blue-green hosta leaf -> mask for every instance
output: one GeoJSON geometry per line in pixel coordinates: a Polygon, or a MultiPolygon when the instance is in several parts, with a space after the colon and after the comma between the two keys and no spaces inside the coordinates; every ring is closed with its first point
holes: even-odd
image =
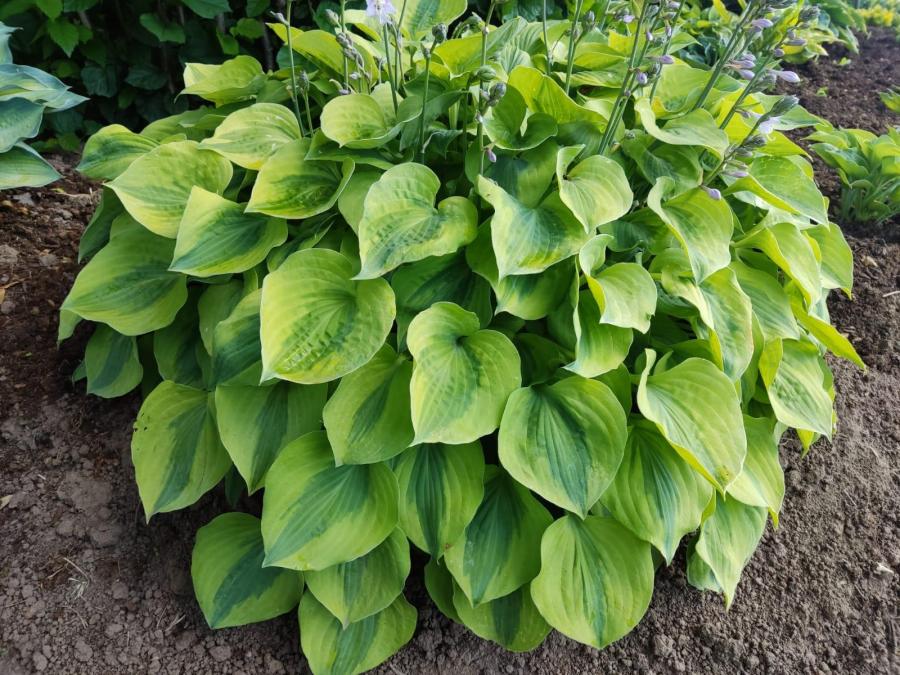
{"type": "Polygon", "coordinates": [[[199,297],[197,305],[200,335],[205,349],[209,353],[213,353],[213,343],[215,328],[220,322],[225,320],[239,303],[245,292],[245,285],[238,279],[233,278],[225,283],[208,284],[199,297]]]}
{"type": "Polygon", "coordinates": [[[412,637],[416,627],[417,613],[401,594],[387,609],[344,627],[310,592],[306,592],[300,602],[299,616],[301,648],[314,675],[358,675],[376,667],[402,648],[412,637]]]}
{"type": "Polygon", "coordinates": [[[829,289],[840,288],[849,296],[853,285],[853,254],[840,228],[835,224],[823,224],[823,225],[805,230],[805,234],[812,238],[818,245],[821,256],[821,277],[824,287],[829,289]]]}
{"type": "Polygon", "coordinates": [[[801,298],[801,291],[792,283],[789,288],[791,308],[798,321],[809,333],[816,340],[835,355],[848,360],[864,370],[866,366],[847,337],[840,333],[830,322],[824,297],[818,304],[806,309],[801,298]]]}
{"type": "MultiPolygon", "coordinates": [[[[555,171],[558,146],[553,140],[549,140],[537,147],[520,153],[501,153],[497,158],[497,162],[488,164],[483,175],[494,181],[510,195],[528,208],[536,208],[543,199],[555,176],[555,171]]],[[[467,165],[467,174],[472,182],[477,182],[479,163],[470,161],[467,165]]]]}
{"type": "Polygon", "coordinates": [[[577,376],[573,376],[551,385],[540,385],[519,389],[510,396],[502,419],[498,441],[498,454],[502,464],[512,477],[550,502],[584,517],[600,497],[615,475],[621,461],[627,436],[626,415],[613,392],[605,384],[577,376]]]}
{"type": "Polygon", "coordinates": [[[521,384],[520,361],[515,347],[505,335],[492,330],[480,330],[478,316],[451,303],[439,302],[418,315],[410,324],[407,337],[409,349],[414,359],[414,368],[410,386],[412,419],[415,432],[414,444],[433,442],[459,444],[473,441],[497,429],[508,397],[521,384]]]}
{"type": "Polygon", "coordinates": [[[671,563],[681,538],[699,528],[704,509],[709,502],[713,492],[710,484],[691,468],[652,425],[638,423],[630,429],[622,463],[612,483],[602,496],[600,502],[615,518],[639,538],[650,543],[671,563]]]}
{"type": "Polygon", "coordinates": [[[351,176],[355,166],[353,160],[347,159],[340,163],[330,161],[305,159],[311,143],[307,138],[286,143],[273,153],[262,167],[254,184],[247,211],[262,213],[272,216],[293,219],[303,219],[325,212],[335,204],[351,176]]]}
{"type": "Polygon", "coordinates": [[[392,326],[395,314],[394,293],[384,279],[354,281],[351,261],[338,252],[324,249],[306,249],[290,255],[280,267],[265,278],[261,304],[261,340],[264,379],[276,377],[304,384],[311,384],[330,381],[350,373],[369,361],[383,344],[392,326]]]}
{"type": "Polygon", "coordinates": [[[536,576],[540,567],[538,552],[542,535],[552,521],[552,516],[530,492],[497,467],[489,466],[485,470],[484,497],[475,514],[462,535],[445,553],[444,558],[448,569],[468,600],[475,605],[502,597],[523,586],[536,576]]]}
{"type": "Polygon", "coordinates": [[[493,246],[500,278],[511,275],[532,274],[537,273],[575,254],[588,238],[582,226],[560,198],[559,193],[554,192],[536,207],[530,207],[511,195],[498,184],[481,176],[478,180],[478,193],[495,208],[491,226],[493,246]]]}
{"type": "Polygon", "coordinates": [[[265,84],[266,77],[261,65],[255,58],[245,55],[240,55],[221,64],[186,63],[183,77],[186,86],[181,93],[195,95],[221,106],[228,103],[250,99],[256,95],[265,84]]]}
{"type": "Polygon", "coordinates": [[[484,122],[484,130],[495,146],[504,149],[521,151],[537,147],[557,133],[557,124],[553,117],[542,112],[529,116],[523,97],[514,87],[509,87],[498,105],[491,108],[484,122]]]}
{"type": "Polygon", "coordinates": [[[5,84],[0,92],[0,100],[9,100],[15,98],[21,98],[44,106],[59,111],[67,110],[87,100],[87,99],[71,92],[67,86],[57,78],[35,67],[8,63],[0,65],[0,80],[5,84]]]}
{"type": "Polygon", "coordinates": [[[596,377],[613,370],[623,363],[629,352],[633,341],[633,330],[601,322],[601,313],[596,301],[591,292],[585,289],[576,295],[574,310],[570,304],[562,311],[571,312],[575,341],[574,349],[576,358],[573,362],[565,366],[567,370],[588,378],[596,377]]]}
{"type": "Polygon", "coordinates": [[[410,382],[413,367],[411,361],[404,355],[399,356],[390,345],[385,344],[364,366],[342,378],[336,390],[324,407],[324,424],[337,464],[366,464],[387,460],[408,448],[414,437],[410,411],[410,382]]]}
{"type": "Polygon", "coordinates": [[[376,278],[404,263],[452,253],[475,239],[478,225],[478,212],[474,204],[464,197],[450,197],[443,200],[435,207],[434,202],[440,187],[440,181],[435,173],[425,165],[406,163],[394,167],[383,174],[367,192],[363,216],[358,228],[360,254],[362,269],[356,278],[365,279],[376,278]]]}
{"type": "Polygon", "coordinates": [[[125,336],[102,324],[98,324],[86,347],[84,361],[87,380],[87,392],[104,398],[112,398],[124,395],[140,384],[143,376],[143,369],[138,356],[137,342],[133,336],[125,336]]]}
{"type": "Polygon", "coordinates": [[[434,26],[441,23],[449,25],[465,13],[468,3],[464,0],[406,0],[397,6],[399,12],[402,6],[402,20],[400,24],[403,31],[414,40],[418,40],[429,34],[434,26]]]}
{"type": "Polygon", "coordinates": [[[237,626],[268,620],[292,610],[301,598],[303,576],[290,570],[263,567],[264,551],[259,518],[243,513],[225,513],[198,530],[192,556],[191,572],[196,596],[208,625],[214,629],[237,626]]]}
{"type": "Polygon", "coordinates": [[[733,194],[745,191],[750,192],[760,198],[763,202],[793,214],[803,215],[820,224],[825,224],[829,222],[824,198],[814,182],[809,165],[803,166],[806,160],[781,157],[761,156],[752,161],[749,168],[749,176],[739,179],[730,185],[726,193],[733,194]]]}
{"type": "Polygon", "coordinates": [[[687,568],[688,582],[702,590],[709,590],[724,594],[726,609],[731,604],[743,569],[749,561],[759,542],[764,531],[767,517],[767,508],[748,506],[737,500],[717,495],[714,512],[706,519],[701,527],[700,534],[689,554],[687,568]]]}
{"type": "Polygon", "coordinates": [[[778,443],[776,439],[774,421],[766,418],[755,418],[744,415],[744,425],[747,437],[747,454],[742,472],[729,487],[728,495],[750,506],[763,507],[767,508],[776,527],[785,492],[784,474],[779,459],[778,443]]]}
{"type": "Polygon", "coordinates": [[[589,516],[583,520],[567,514],[548,527],[541,541],[541,570],[531,585],[531,595],[540,612],[550,625],[571,638],[600,649],[624,636],[638,623],[648,608],[653,590],[654,571],[650,546],[614,520],[598,516],[589,516]]]}
{"type": "Polygon", "coordinates": [[[262,290],[257,290],[242,298],[225,319],[215,325],[213,337],[212,362],[212,377],[215,384],[233,384],[254,385],[259,384],[261,377],[260,306],[262,290]]]}
{"type": "Polygon", "coordinates": [[[799,285],[807,302],[814,303],[821,297],[822,287],[822,279],[820,273],[820,264],[810,241],[796,225],[791,223],[779,223],[767,227],[763,226],[757,228],[735,244],[736,247],[760,249],[791,278],[799,285]]]}
{"type": "Polygon", "coordinates": [[[647,204],[666,224],[681,245],[690,262],[694,277],[699,283],[718,270],[728,265],[731,260],[730,244],[734,226],[733,214],[725,199],[715,200],[698,187],[668,199],[666,194],[674,188],[674,181],[664,177],[659,179],[647,197],[647,204]]]}
{"type": "Polygon", "coordinates": [[[96,208],[93,215],[85,228],[79,243],[78,262],[83,262],[90,258],[108,242],[113,222],[119,217],[125,214],[124,208],[113,191],[107,188],[102,188],[100,203],[96,208]]]}
{"type": "Polygon", "coordinates": [[[283,146],[301,138],[301,131],[296,117],[293,112],[283,105],[272,103],[256,103],[229,114],[216,129],[212,137],[206,139],[201,143],[201,147],[213,150],[239,166],[257,171],[265,164],[268,158],[283,146]]]}
{"type": "Polygon", "coordinates": [[[395,529],[387,539],[368,553],[356,559],[317,571],[310,571],[304,574],[308,589],[341,623],[345,629],[352,623],[362,620],[387,608],[400,596],[411,567],[409,545],[402,531],[395,529]]]}
{"type": "Polygon", "coordinates": [[[174,248],[174,242],[155,235],[133,224],[126,230],[111,239],[80,272],[62,307],[86,319],[106,323],[117,331],[126,335],[140,335],[170,324],[187,298],[186,279],[183,275],[167,271],[174,248]]]}
{"type": "Polygon", "coordinates": [[[746,444],[739,398],[731,379],[710,362],[699,358],[691,358],[665,371],[649,375],[657,357],[654,352],[647,350],[647,364],[642,374],[637,394],[637,401],[640,411],[646,418],[655,423],[663,435],[689,464],[722,492],[740,472],[746,455],[746,444]]]}
{"type": "Polygon", "coordinates": [[[246,271],[264,260],[271,249],[283,243],[287,237],[287,226],[284,220],[253,213],[245,213],[245,207],[199,187],[194,187],[189,196],[178,232],[171,270],[194,276],[205,277],[246,271]]]}
{"type": "Polygon", "coordinates": [[[741,288],[750,299],[754,318],[758,323],[766,340],[782,338],[799,338],[800,334],[798,325],[792,313],[789,298],[778,279],[766,272],[752,267],[740,261],[735,261],[729,266],[734,272],[741,288]]]}
{"type": "Polygon", "coordinates": [[[283,447],[303,435],[321,429],[322,411],[327,395],[327,385],[304,386],[280,381],[273,386],[218,386],[215,391],[218,430],[223,444],[251,493],[263,486],[267,472],[283,447]]]}
{"type": "Polygon", "coordinates": [[[157,141],[133,132],[121,125],[113,124],[102,128],[90,137],[85,144],[81,160],[77,168],[79,172],[90,178],[108,180],[113,180],[123,173],[135,160],[150,152],[159,145],[157,141]]]}
{"type": "Polygon", "coordinates": [[[430,598],[444,615],[457,623],[461,623],[461,619],[456,612],[453,601],[457,587],[452,577],[441,560],[432,557],[425,566],[424,571],[425,585],[430,598]]]}
{"type": "Polygon", "coordinates": [[[491,241],[491,226],[487,223],[480,228],[476,239],[466,250],[466,258],[471,269],[490,284],[496,297],[496,313],[505,312],[517,317],[528,320],[537,320],[546,316],[557,307],[569,288],[571,275],[571,266],[563,261],[537,274],[515,275],[500,278],[491,241]]]}
{"type": "Polygon", "coordinates": [[[0,153],[5,153],[21,141],[33,138],[38,134],[43,116],[43,105],[21,98],[12,98],[5,100],[0,100],[0,153]]]}
{"type": "Polygon", "coordinates": [[[827,385],[830,378],[826,372],[827,366],[814,344],[794,340],[774,340],[767,344],[760,358],[759,368],[772,407],[778,420],[789,427],[818,433],[830,438],[833,430],[833,404],[827,385]]]}
{"type": "Polygon", "coordinates": [[[206,389],[210,367],[209,356],[205,349],[199,329],[198,300],[200,288],[192,287],[189,292],[189,297],[176,316],[174,321],[164,328],[153,332],[153,354],[159,374],[162,379],[200,389],[206,389]]]}
{"type": "Polygon", "coordinates": [[[536,607],[527,586],[523,586],[507,595],[473,607],[463,592],[454,583],[453,606],[459,621],[479,636],[497,643],[512,652],[524,652],[533,650],[544,641],[551,629],[536,607]]]}
{"type": "Polygon", "coordinates": [[[23,144],[18,144],[0,155],[0,190],[22,187],[41,187],[61,178],[56,170],[34,150],[23,144]]]}
{"type": "Polygon", "coordinates": [[[398,458],[394,468],[399,484],[399,509],[400,527],[414,544],[431,555],[433,559],[440,558],[461,535],[473,517],[483,498],[484,458],[480,443],[476,442],[461,445],[425,444],[411,448],[398,458]]]}
{"type": "Polygon", "coordinates": [[[389,467],[383,464],[335,466],[331,449],[324,432],[311,432],[281,449],[266,478],[262,518],[262,530],[266,548],[265,564],[301,570],[320,570],[355,559],[369,552],[386,539],[398,524],[398,493],[397,482],[389,467]]]}
{"type": "Polygon", "coordinates": [[[699,161],[699,155],[702,151],[695,147],[671,145],[656,145],[657,141],[650,135],[639,135],[633,139],[623,139],[621,143],[623,150],[636,164],[640,172],[650,184],[655,184],[660,177],[667,176],[675,182],[673,190],[675,194],[700,186],[703,179],[703,171],[699,161]]]}
{"type": "Polygon", "coordinates": [[[650,326],[650,320],[655,313],[657,300],[657,290],[655,282],[645,268],[635,263],[618,263],[603,267],[605,255],[598,250],[603,244],[607,235],[600,235],[590,241],[580,252],[579,257],[580,266],[585,275],[588,286],[601,311],[600,322],[624,328],[632,328],[646,334],[650,326]]]}
{"type": "Polygon", "coordinates": [[[571,211],[589,234],[593,234],[599,226],[619,218],[630,211],[633,200],[633,193],[623,169],[617,162],[601,155],[590,156],[574,166],[570,166],[583,150],[581,146],[560,148],[557,158],[556,172],[561,200],[571,211]]]}
{"type": "Polygon", "coordinates": [[[163,380],[146,398],[138,414],[131,446],[139,494],[148,520],[156,513],[173,511],[191,505],[221,480],[232,464],[218,437],[210,393],[163,380]]]}
{"type": "Polygon", "coordinates": [[[109,186],[115,192],[130,215],[150,231],[165,237],[175,238],[189,197],[194,186],[219,194],[226,188],[232,177],[232,166],[230,162],[214,152],[200,148],[195,141],[179,141],[161,145],[134,160],[109,186]]]}
{"type": "Polygon", "coordinates": [[[645,130],[653,137],[669,145],[684,146],[696,146],[707,149],[719,158],[723,157],[729,145],[728,134],[723,130],[718,128],[718,124],[709,112],[701,108],[667,121],[663,127],[658,126],[656,119],[648,98],[642,98],[635,102],[635,109],[645,130]]]}
{"type": "Polygon", "coordinates": [[[324,106],[321,116],[321,128],[326,137],[344,147],[352,149],[371,149],[381,147],[397,136],[401,128],[394,115],[389,114],[375,98],[369,94],[354,93],[333,98],[324,106]]]}

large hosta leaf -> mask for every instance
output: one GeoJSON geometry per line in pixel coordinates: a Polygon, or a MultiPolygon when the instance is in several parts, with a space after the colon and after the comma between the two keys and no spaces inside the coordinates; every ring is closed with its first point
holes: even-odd
{"type": "Polygon", "coordinates": [[[426,444],[411,448],[398,458],[394,468],[399,484],[399,509],[400,527],[413,543],[436,559],[441,557],[460,536],[473,517],[483,498],[484,456],[479,442],[460,445],[426,444]]]}
{"type": "Polygon", "coordinates": [[[796,282],[803,292],[804,298],[810,303],[816,303],[822,295],[822,279],[820,273],[820,264],[809,238],[793,223],[777,223],[770,226],[759,226],[734,245],[744,248],[756,248],[761,250],[790,277],[796,282]]]}
{"type": "Polygon", "coordinates": [[[203,141],[200,146],[213,150],[239,166],[249,169],[260,170],[268,158],[284,145],[301,138],[300,128],[294,113],[283,105],[272,103],[257,103],[229,114],[216,129],[212,137],[203,141]]]}
{"type": "Polygon", "coordinates": [[[482,176],[478,180],[478,193],[495,208],[491,226],[492,238],[500,277],[518,274],[531,274],[543,271],[552,265],[575,254],[587,239],[584,229],[569,209],[562,201],[558,193],[554,192],[536,207],[529,207],[511,195],[498,184],[482,176]]]}
{"type": "Polygon", "coordinates": [[[521,652],[530,651],[540,645],[552,629],[541,615],[533,601],[528,586],[523,586],[505,596],[473,606],[459,587],[454,585],[453,606],[460,621],[477,635],[497,643],[512,652],[521,652]]]}
{"type": "Polygon", "coordinates": [[[336,203],[352,174],[355,166],[353,160],[345,159],[342,163],[306,158],[310,145],[309,138],[286,143],[273,153],[262,166],[254,184],[247,210],[282,218],[295,219],[308,218],[328,210],[336,203]]]}
{"type": "Polygon", "coordinates": [[[338,252],[324,249],[308,249],[291,254],[278,269],[264,279],[261,306],[261,337],[264,378],[277,377],[304,384],[326,382],[346,375],[369,361],[383,344],[394,320],[395,306],[393,291],[383,279],[353,281],[352,262],[338,252]]]}
{"type": "Polygon", "coordinates": [[[643,126],[650,135],[668,145],[679,146],[696,146],[707,149],[721,158],[727,149],[729,141],[728,136],[724,130],[719,129],[718,124],[709,112],[701,108],[667,121],[663,127],[658,126],[656,118],[648,98],[642,98],[635,103],[635,111],[638,115],[643,126]]]}
{"type": "Polygon", "coordinates": [[[617,162],[601,155],[590,156],[574,166],[569,167],[582,150],[580,146],[561,148],[557,158],[557,166],[556,170],[561,199],[584,227],[585,231],[592,234],[599,225],[618,219],[630,210],[633,199],[633,193],[623,169],[617,162]]]}
{"type": "Polygon", "coordinates": [[[789,297],[776,277],[762,270],[756,269],[740,261],[735,261],[730,265],[742,290],[750,299],[754,318],[759,325],[765,338],[769,340],[780,338],[800,338],[799,328],[792,312],[789,297]]]}
{"type": "Polygon", "coordinates": [[[280,381],[273,386],[218,386],[215,392],[218,428],[223,443],[251,493],[263,486],[266,474],[281,449],[304,434],[321,428],[322,412],[327,393],[326,385],[303,386],[280,381]]]}
{"type": "Polygon", "coordinates": [[[388,607],[401,594],[411,566],[408,542],[401,530],[395,530],[387,539],[368,553],[356,559],[317,571],[309,571],[304,575],[310,592],[339,620],[345,629],[349,624],[359,621],[388,607]]]}
{"type": "Polygon", "coordinates": [[[431,32],[433,26],[442,23],[449,25],[458,18],[466,11],[467,5],[466,0],[406,0],[396,6],[403,9],[401,27],[412,39],[420,39],[431,32]]]}
{"type": "Polygon", "coordinates": [[[601,498],[601,503],[615,518],[642,540],[651,542],[670,564],[682,537],[695,530],[700,525],[702,514],[712,495],[712,487],[686,462],[652,425],[638,423],[631,428],[622,461],[614,480],[601,498]]]}
{"type": "Polygon", "coordinates": [[[698,358],[691,358],[667,370],[649,375],[657,355],[648,349],[646,366],[642,375],[637,395],[637,402],[641,413],[657,425],[663,435],[689,463],[718,489],[723,491],[741,471],[746,451],[746,443],[740,406],[740,400],[733,384],[725,374],[709,361],[698,358]]]}
{"type": "Polygon", "coordinates": [[[728,489],[729,495],[748,505],[767,508],[776,527],[778,523],[778,515],[784,498],[785,486],[784,474],[779,461],[778,443],[775,436],[774,421],[766,418],[755,418],[744,415],[744,421],[748,450],[743,470],[728,489]]]}
{"type": "Polygon", "coordinates": [[[826,373],[827,366],[815,346],[809,342],[794,340],[776,340],[767,344],[760,359],[759,368],[773,409],[778,420],[784,424],[797,429],[819,433],[830,438],[833,430],[833,403],[826,384],[830,379],[830,374],[826,373]]]}
{"type": "Polygon", "coordinates": [[[601,311],[600,322],[626,328],[632,328],[644,333],[649,329],[650,321],[656,310],[657,296],[657,288],[653,279],[644,267],[636,263],[623,262],[603,267],[606,252],[602,251],[610,237],[606,235],[600,235],[587,243],[579,254],[579,262],[587,281],[588,287],[593,295],[601,311]]]}
{"type": "Polygon", "coordinates": [[[291,443],[282,449],[268,473],[263,505],[262,530],[266,548],[266,564],[301,570],[319,570],[354,559],[370,551],[387,538],[397,525],[397,482],[391,470],[384,464],[335,466],[331,449],[324,432],[312,432],[291,443]]]}
{"type": "Polygon", "coordinates": [[[409,349],[414,358],[414,368],[410,386],[412,417],[416,443],[437,442],[459,444],[473,441],[497,429],[508,397],[521,384],[520,359],[514,346],[506,336],[493,330],[479,330],[478,316],[451,303],[440,302],[418,315],[410,324],[408,334],[409,349]]]}
{"type": "Polygon", "coordinates": [[[321,117],[321,127],[324,134],[340,146],[352,149],[372,149],[384,145],[396,136],[400,130],[393,115],[386,111],[376,98],[368,94],[353,93],[333,98],[324,106],[321,117]]]}
{"type": "Polygon", "coordinates": [[[654,571],[650,547],[613,519],[589,515],[584,521],[568,514],[554,523],[545,532],[541,542],[541,570],[531,585],[531,594],[540,612],[550,625],[569,637],[599,649],[626,635],[638,623],[646,611],[652,595],[654,571]]]}
{"type": "Polygon", "coordinates": [[[601,313],[595,299],[590,291],[585,290],[575,294],[573,299],[559,311],[572,316],[571,322],[574,340],[575,361],[565,366],[569,370],[584,377],[593,378],[615,369],[626,359],[633,341],[633,330],[601,322],[601,313]]]}
{"type": "Polygon", "coordinates": [[[302,588],[302,575],[285,569],[263,567],[264,551],[259,518],[243,513],[225,513],[198,530],[192,556],[191,572],[196,596],[208,625],[214,629],[243,625],[268,620],[292,610],[300,600],[302,588]]]}
{"type": "Polygon", "coordinates": [[[517,390],[509,398],[499,432],[498,447],[500,461],[513,478],[551,502],[584,517],[612,480],[620,463],[627,436],[625,413],[612,391],[602,383],[577,376],[573,376],[552,385],[538,385],[517,390]]]}
{"type": "Polygon", "coordinates": [[[383,174],[366,194],[364,212],[358,227],[360,253],[362,268],[357,278],[366,279],[378,277],[404,263],[412,262],[431,256],[439,256],[451,253],[474,240],[477,233],[478,213],[474,204],[464,197],[450,197],[442,201],[435,208],[434,201],[440,187],[440,181],[434,172],[422,164],[406,163],[394,167],[383,174]]]}
{"type": "Polygon", "coordinates": [[[29,101],[23,98],[13,98],[5,100],[0,100],[0,153],[5,153],[21,141],[33,138],[38,134],[43,116],[43,106],[37,103],[29,101]]]}
{"type": "Polygon", "coordinates": [[[717,496],[715,510],[703,523],[699,536],[689,554],[687,572],[689,582],[697,588],[718,592],[724,595],[726,607],[731,604],[743,569],[756,549],[765,528],[767,513],[765,508],[746,505],[736,499],[717,496]]]}
{"type": "Polygon", "coordinates": [[[5,153],[0,154],[0,190],[22,187],[42,187],[60,178],[59,172],[35,151],[23,144],[18,144],[5,153]]]}
{"type": "Polygon", "coordinates": [[[246,271],[264,260],[271,249],[283,243],[287,237],[287,227],[285,221],[263,215],[245,212],[245,207],[199,187],[194,187],[187,202],[178,232],[171,270],[202,277],[246,271]]]}
{"type": "Polygon", "coordinates": [[[159,145],[157,141],[133,132],[121,125],[113,124],[101,129],[90,137],[85,144],[81,160],[77,168],[79,172],[92,179],[113,180],[123,173],[135,160],[151,151],[159,145]]]}
{"type": "Polygon", "coordinates": [[[86,347],[84,363],[87,380],[87,392],[105,398],[112,398],[124,395],[140,384],[143,376],[143,369],[138,356],[137,344],[134,337],[123,335],[103,324],[98,324],[86,347]]]}
{"type": "Polygon", "coordinates": [[[232,164],[223,157],[211,151],[202,149],[195,141],[180,141],[161,145],[132,162],[125,171],[109,184],[131,216],[149,230],[164,237],[175,238],[189,197],[194,186],[198,186],[210,192],[221,193],[227,186],[232,176],[232,164]]]}
{"type": "Polygon", "coordinates": [[[231,384],[256,385],[260,382],[261,376],[260,308],[262,294],[261,290],[256,290],[242,298],[227,317],[216,324],[213,332],[212,371],[213,381],[217,384],[231,384]]]}
{"type": "Polygon", "coordinates": [[[752,161],[749,168],[749,176],[737,180],[728,188],[728,193],[750,192],[775,207],[796,214],[803,215],[822,225],[829,223],[824,198],[815,183],[811,173],[799,164],[806,161],[783,157],[761,156],[752,161]]]}
{"type": "Polygon", "coordinates": [[[356,675],[371,670],[390,657],[411,639],[416,627],[417,615],[415,608],[401,595],[386,609],[345,627],[318,601],[312,593],[306,591],[300,603],[299,614],[301,649],[315,675],[356,675]]]}
{"type": "Polygon", "coordinates": [[[367,364],[342,378],[339,386],[326,405],[324,411],[324,423],[337,464],[365,464],[386,460],[404,451],[412,442],[414,435],[410,412],[410,381],[412,374],[412,362],[405,356],[400,356],[388,345],[384,345],[367,364]]]}
{"type": "Polygon", "coordinates": [[[145,400],[138,414],[132,439],[132,457],[140,496],[147,519],[157,513],[177,510],[192,504],[220,481],[232,464],[218,437],[212,406],[211,395],[204,391],[165,381],[156,387],[145,400]]]}
{"type": "Polygon", "coordinates": [[[124,335],[140,335],[163,327],[171,323],[187,298],[186,279],[183,275],[168,271],[174,248],[174,242],[155,235],[134,224],[110,240],[79,273],[71,290],[61,308],[70,311],[85,319],[106,323],[124,335]]]}
{"type": "Polygon", "coordinates": [[[484,123],[485,132],[494,144],[499,148],[522,151],[536,147],[557,133],[557,125],[555,119],[551,116],[543,113],[527,116],[528,111],[522,96],[515,87],[509,87],[498,105],[492,108],[484,123]]]}
{"type": "Polygon", "coordinates": [[[445,553],[446,566],[471,604],[478,604],[505,596],[529,582],[539,571],[540,563],[538,552],[541,536],[552,521],[552,516],[529,491],[514,481],[509,475],[495,467],[487,467],[485,474],[484,497],[473,518],[460,538],[445,553]]]}

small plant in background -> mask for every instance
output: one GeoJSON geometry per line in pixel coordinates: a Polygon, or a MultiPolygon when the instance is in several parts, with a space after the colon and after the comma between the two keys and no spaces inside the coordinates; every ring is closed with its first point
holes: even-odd
{"type": "Polygon", "coordinates": [[[892,129],[886,134],[879,136],[861,129],[836,129],[830,125],[822,124],[807,139],[815,142],[811,148],[827,165],[836,170],[841,180],[840,216],[841,222],[875,223],[881,224],[900,214],[900,130],[892,129]]]}
{"type": "Polygon", "coordinates": [[[688,581],[732,601],[742,572],[771,517],[776,525],[785,486],[777,446],[786,429],[795,428],[805,448],[834,431],[834,387],[826,350],[863,365],[848,341],[829,324],[826,303],[830,291],[852,286],[852,255],[814,182],[804,152],[780,132],[810,123],[794,97],[764,94],[776,80],[794,80],[779,64],[782,51],[815,16],[789,3],[751,0],[711,70],[682,60],[684,6],[680,2],[574,3],[567,15],[549,5],[527,19],[494,0],[468,16],[465,0],[371,0],[365,9],[340,5],[323,15],[327,28],[295,29],[293,2],[269,26],[291,49],[275,73],[245,54],[219,65],[187,64],[184,91],[210,104],[159,120],[136,133],[112,124],[88,140],[80,169],[106,182],[98,211],[83,236],[80,255],[88,261],[61,308],[60,338],[68,338],[81,320],[96,323],[81,370],[90,393],[111,398],[141,386],[147,394],[136,421],[131,453],[146,517],[188,507],[223,481],[234,511],[215,518],[197,534],[192,567],[195,591],[208,624],[216,628],[262,621],[298,607],[301,643],[313,673],[360,673],[384,661],[413,635],[417,613],[403,596],[412,544],[431,557],[424,574],[430,596],[445,615],[513,651],[533,650],[552,629],[600,649],[631,631],[649,606],[656,566],[670,562],[686,537],[688,581]]]}
{"type": "Polygon", "coordinates": [[[38,136],[45,113],[57,114],[81,104],[86,99],[69,91],[69,87],[56,78],[33,67],[14,64],[9,39],[15,29],[0,22],[0,190],[18,187],[40,187],[58,179],[59,175],[53,167],[25,142],[38,136]]]}
{"type": "Polygon", "coordinates": [[[893,112],[900,114],[900,87],[893,87],[887,91],[879,92],[879,96],[886,107],[893,112]]]}

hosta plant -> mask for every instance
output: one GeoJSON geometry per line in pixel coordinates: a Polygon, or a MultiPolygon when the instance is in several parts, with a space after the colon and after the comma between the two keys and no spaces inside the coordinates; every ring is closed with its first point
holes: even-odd
{"type": "MultiPolygon", "coordinates": [[[[110,126],[87,142],[81,169],[108,182],[80,250],[86,262],[61,310],[61,338],[83,320],[96,323],[82,367],[89,393],[114,397],[142,384],[147,394],[135,425],[132,452],[138,487],[147,518],[191,505],[222,482],[236,507],[198,530],[192,574],[200,607],[213,628],[261,621],[299,607],[300,643],[314,673],[357,673],[376,666],[412,637],[417,613],[402,593],[412,565],[428,558],[423,578],[434,603],[450,618],[513,651],[532,650],[553,629],[600,649],[631,631],[649,606],[657,566],[670,564],[684,541],[690,583],[733,600],[740,575],[770,518],[777,521],[784,490],[777,442],[792,427],[806,447],[834,430],[832,374],[824,357],[828,350],[859,363],[855,350],[828,322],[827,294],[852,287],[851,252],[827,212],[803,151],[780,132],[815,121],[790,99],[761,93],[766,78],[735,79],[727,67],[694,68],[671,52],[684,44],[677,3],[605,7],[579,2],[566,19],[500,21],[493,2],[483,19],[463,16],[465,1],[397,0],[327,15],[337,33],[272,24],[292,48],[294,67],[267,74],[251,59],[187,66],[186,89],[212,104],[153,124],[138,133],[110,126]]],[[[758,19],[796,11],[782,5],[759,7],[758,19]]]]}

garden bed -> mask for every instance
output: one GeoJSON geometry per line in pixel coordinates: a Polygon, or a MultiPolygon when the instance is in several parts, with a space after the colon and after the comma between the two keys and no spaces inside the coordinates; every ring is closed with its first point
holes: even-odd
{"type": "MultiPolygon", "coordinates": [[[[187,511],[156,516],[148,527],[144,522],[130,464],[130,432],[139,399],[109,401],[87,396],[69,381],[85,342],[82,336],[56,351],[56,312],[77,271],[77,241],[94,205],[96,187],[75,177],[70,158],[56,161],[66,179],[47,189],[3,193],[0,203],[0,418],[0,673],[305,673],[297,643],[296,618],[289,616],[261,625],[212,633],[206,626],[193,597],[189,573],[190,541],[184,537],[224,508],[215,492],[187,511]]],[[[420,611],[420,625],[412,642],[377,673],[509,673],[662,672],[885,673],[900,668],[898,606],[900,581],[900,292],[900,246],[845,222],[856,259],[855,302],[834,297],[832,308],[838,328],[849,335],[870,367],[866,373],[835,362],[840,423],[833,443],[821,442],[803,459],[795,442],[783,446],[787,493],[779,531],[769,530],[746,571],[731,612],[725,613],[720,597],[688,588],[682,558],[660,573],[649,613],[632,634],[601,653],[554,634],[536,652],[515,656],[451,623],[434,610],[418,578],[411,578],[406,594],[420,611]]],[[[805,67],[804,104],[840,124],[876,128],[892,121],[877,97],[881,77],[896,82],[900,45],[877,32],[845,68],[826,61],[805,67]],[[815,96],[820,87],[828,87],[829,98],[815,96]]]]}

